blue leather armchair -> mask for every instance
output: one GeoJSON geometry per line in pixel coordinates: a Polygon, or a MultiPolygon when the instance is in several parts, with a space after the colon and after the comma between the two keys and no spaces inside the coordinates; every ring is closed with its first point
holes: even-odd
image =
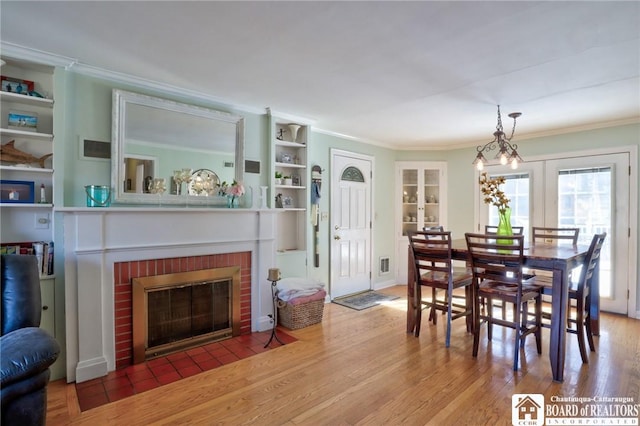
{"type": "Polygon", "coordinates": [[[1,425],[11,425],[44,425],[46,420],[47,390],[50,374],[50,366],[57,358],[60,352],[60,345],[47,332],[39,328],[41,317],[41,300],[39,275],[35,256],[19,255],[1,255],[1,279],[0,372],[1,425]]]}

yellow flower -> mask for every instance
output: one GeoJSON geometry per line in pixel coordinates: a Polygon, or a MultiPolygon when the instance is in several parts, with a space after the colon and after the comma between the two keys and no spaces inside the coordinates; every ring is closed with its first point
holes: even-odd
{"type": "Polygon", "coordinates": [[[505,183],[506,180],[504,176],[500,176],[495,178],[490,178],[486,172],[483,172],[478,180],[481,187],[481,192],[484,197],[484,203],[496,206],[501,213],[504,213],[509,206],[510,199],[507,198],[504,192],[500,189],[500,185],[505,183]]]}

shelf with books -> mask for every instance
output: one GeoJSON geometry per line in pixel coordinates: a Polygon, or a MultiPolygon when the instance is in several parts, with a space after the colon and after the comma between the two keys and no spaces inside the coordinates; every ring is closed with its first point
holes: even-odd
{"type": "Polygon", "coordinates": [[[48,242],[40,241],[30,241],[27,242],[2,243],[0,246],[0,254],[15,255],[35,255],[37,259],[40,276],[42,278],[52,279],[54,275],[54,245],[53,241],[48,242]]]}

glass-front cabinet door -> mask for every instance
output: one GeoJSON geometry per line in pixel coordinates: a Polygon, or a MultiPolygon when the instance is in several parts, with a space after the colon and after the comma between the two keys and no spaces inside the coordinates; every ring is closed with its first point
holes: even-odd
{"type": "Polygon", "coordinates": [[[401,236],[407,236],[407,232],[411,230],[422,230],[423,228],[443,225],[442,205],[441,186],[444,165],[440,163],[408,163],[398,162],[398,172],[401,182],[401,190],[399,203],[402,207],[398,220],[401,224],[400,229],[401,236]]]}
{"type": "Polygon", "coordinates": [[[396,211],[396,275],[400,283],[406,283],[408,255],[408,240],[407,236],[410,231],[416,231],[436,226],[442,226],[447,230],[446,219],[446,162],[408,162],[398,161],[396,165],[396,180],[397,184],[396,211]]]}

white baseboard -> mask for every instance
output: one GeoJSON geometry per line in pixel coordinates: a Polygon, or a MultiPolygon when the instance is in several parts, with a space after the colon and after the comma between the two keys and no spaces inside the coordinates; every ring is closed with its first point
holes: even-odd
{"type": "Polygon", "coordinates": [[[397,285],[396,281],[393,279],[392,279],[385,281],[372,284],[373,290],[378,290],[390,287],[397,285]]]}
{"type": "Polygon", "coordinates": [[[98,357],[96,358],[82,361],[77,364],[75,375],[75,379],[76,383],[80,383],[96,378],[106,376],[108,372],[107,363],[106,358],[102,357],[98,357]]]}

